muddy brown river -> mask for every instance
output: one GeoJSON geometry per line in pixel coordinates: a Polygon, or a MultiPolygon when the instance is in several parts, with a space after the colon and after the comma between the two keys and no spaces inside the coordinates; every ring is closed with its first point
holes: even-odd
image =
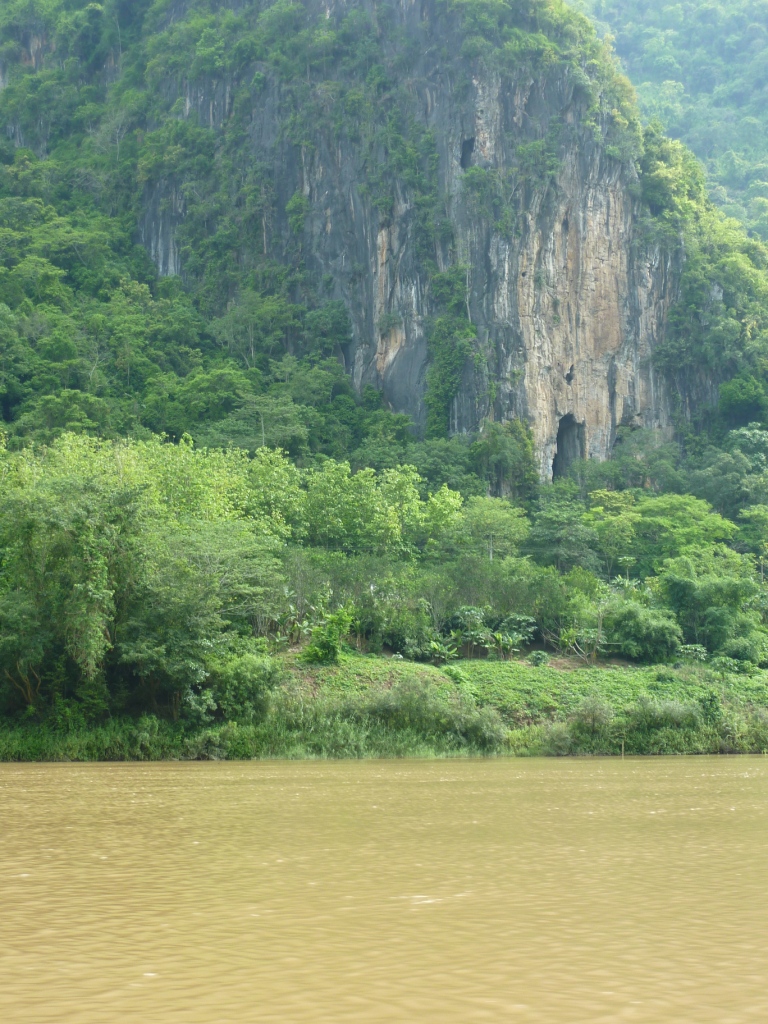
{"type": "Polygon", "coordinates": [[[90,765],[0,765],[0,1019],[7,1024],[335,1024],[341,1022],[588,1024],[624,1022],[741,1024],[768,1021],[768,758],[689,758],[668,759],[312,762],[90,765]]]}

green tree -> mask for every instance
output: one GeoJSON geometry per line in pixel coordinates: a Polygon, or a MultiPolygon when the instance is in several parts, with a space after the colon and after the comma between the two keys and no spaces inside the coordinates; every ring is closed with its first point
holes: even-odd
{"type": "Polygon", "coordinates": [[[461,524],[458,528],[462,537],[466,538],[472,545],[478,547],[489,560],[519,553],[520,548],[528,534],[528,524],[524,512],[503,499],[493,498],[470,497],[466,503],[461,524]]]}
{"type": "Polygon", "coordinates": [[[596,531],[584,522],[585,509],[581,504],[558,494],[552,496],[534,516],[527,545],[527,549],[541,565],[553,565],[561,572],[566,572],[576,565],[594,571],[600,566],[597,551],[599,539],[596,531]]]}
{"type": "Polygon", "coordinates": [[[662,663],[671,660],[679,650],[683,633],[673,615],[664,609],[649,608],[633,601],[624,601],[617,605],[606,615],[605,624],[606,633],[612,650],[630,659],[655,663],[662,663]]]}
{"type": "Polygon", "coordinates": [[[719,547],[668,560],[659,576],[660,590],[666,604],[674,610],[683,629],[686,642],[704,645],[709,652],[729,655],[729,644],[739,645],[738,641],[749,640],[760,625],[760,616],[756,606],[758,590],[750,560],[723,547],[719,547]]]}
{"type": "Polygon", "coordinates": [[[636,538],[636,525],[641,516],[635,509],[635,498],[631,493],[625,492],[593,491],[589,496],[591,508],[584,518],[586,524],[594,529],[597,535],[600,552],[604,558],[607,575],[611,575],[622,557],[630,557],[636,538]]]}

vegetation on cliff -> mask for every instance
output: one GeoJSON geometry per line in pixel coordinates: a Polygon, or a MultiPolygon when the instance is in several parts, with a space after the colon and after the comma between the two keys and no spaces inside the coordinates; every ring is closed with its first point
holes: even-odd
{"type": "MultiPolygon", "coordinates": [[[[439,264],[451,258],[452,230],[437,169],[436,139],[414,110],[407,76],[419,74],[419,40],[405,38],[388,8],[358,7],[330,19],[309,3],[243,4],[235,10],[215,3],[65,3],[61,0],[18,0],[0,14],[0,120],[7,128],[0,149],[0,211],[4,228],[0,285],[0,409],[12,443],[50,439],[66,428],[104,436],[190,433],[201,445],[280,446],[299,459],[317,452],[367,465],[369,439],[392,466],[409,442],[407,425],[382,415],[376,394],[356,397],[337,362],[350,340],[350,322],[342,303],[329,297],[333,281],[312,279],[305,260],[308,203],[302,192],[286,196],[277,169],[254,158],[247,135],[261,104],[281,103],[281,132],[287,143],[310,147],[320,126],[329,139],[348,139],[364,154],[362,189],[386,218],[399,188],[407,191],[413,211],[416,256],[431,279],[430,368],[427,377],[428,436],[444,438],[465,365],[473,358],[475,332],[464,305],[459,261],[446,273],[439,264]],[[184,212],[174,223],[177,277],[159,279],[136,231],[148,204],[161,221],[169,204],[184,212]]],[[[582,120],[614,158],[636,166],[648,218],[648,237],[686,254],[681,296],[657,362],[677,395],[679,430],[708,428],[718,444],[724,429],[759,419],[765,382],[766,251],[712,211],[698,166],[684,149],[649,129],[643,140],[631,89],[586,18],[560,3],[496,3],[489,0],[459,0],[429,8],[446,48],[445,63],[459,79],[477,71],[516,81],[530,73],[554,82],[566,75],[581,96],[582,120]],[[735,379],[714,418],[718,387],[735,379]]],[[[553,118],[542,121],[540,138],[519,144],[515,165],[501,173],[469,166],[462,185],[478,213],[514,236],[516,215],[532,189],[548,189],[569,127],[553,118]]],[[[430,456],[417,451],[409,461],[425,465],[430,456]]]]}
{"type": "Polygon", "coordinates": [[[768,58],[768,12],[760,0],[721,0],[717,2],[669,4],[664,0],[585,0],[577,5],[595,17],[601,30],[612,33],[616,50],[637,89],[641,111],[648,120],[659,120],[667,132],[690,147],[707,169],[711,198],[730,216],[746,223],[751,233],[768,242],[768,158],[765,62],[768,58]]]}
{"type": "MultiPolygon", "coordinates": [[[[385,216],[399,187],[408,191],[414,209],[416,255],[428,273],[438,275],[437,249],[450,245],[451,230],[436,173],[435,138],[414,113],[405,78],[419,66],[419,40],[405,37],[386,8],[355,8],[330,20],[319,6],[286,2],[246,5],[143,3],[70,4],[59,0],[17,0],[0,13],[0,121],[7,127],[0,149],[0,200],[4,226],[0,402],[11,437],[49,439],[66,427],[106,436],[154,431],[177,438],[187,430],[201,443],[281,446],[296,456],[317,450],[338,457],[352,452],[371,434],[398,440],[398,425],[371,423],[375,395],[360,407],[334,359],[349,341],[350,323],[341,303],[327,299],[330,282],[309,276],[303,255],[307,201],[301,192],[285,198],[275,169],[254,158],[246,139],[258,106],[277,90],[285,112],[280,131],[295,146],[312,145],[310,137],[322,125],[330,138],[349,138],[365,155],[362,189],[385,216]],[[183,209],[175,240],[185,280],[159,280],[146,252],[136,242],[139,213],[157,191],[183,209]],[[203,90],[217,110],[186,112],[191,97],[203,90]]],[[[629,90],[586,20],[561,4],[512,5],[465,0],[435,4],[432,13],[456,47],[456,73],[490,63],[503,75],[569,69],[585,92],[596,132],[629,158],[637,148],[638,128],[629,90]]],[[[436,279],[430,434],[445,434],[445,408],[458,387],[454,363],[466,359],[474,331],[441,303],[436,279]]],[[[552,157],[546,141],[521,148],[518,173],[536,179],[552,157]]]]}

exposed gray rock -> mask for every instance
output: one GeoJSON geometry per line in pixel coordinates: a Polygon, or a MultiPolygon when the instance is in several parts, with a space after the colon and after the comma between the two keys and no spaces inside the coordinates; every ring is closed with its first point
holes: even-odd
{"type": "MultiPolygon", "coordinates": [[[[446,61],[445,52],[459,52],[449,23],[432,3],[397,0],[394,8],[401,25],[424,44],[408,83],[414,116],[434,131],[439,155],[438,177],[454,239],[435,248],[438,267],[467,264],[467,309],[478,334],[477,358],[469,361],[450,416],[452,432],[473,431],[486,419],[526,418],[533,430],[543,479],[580,454],[601,460],[609,455],[620,423],[666,428],[670,422],[668,403],[650,360],[662,334],[679,273],[674,258],[641,238],[638,200],[633,197],[634,168],[608,155],[604,143],[585,122],[587,103],[576,76],[565,66],[538,74],[522,70],[514,80],[467,67],[466,82],[458,88],[457,57],[446,61]],[[555,125],[557,171],[540,183],[520,179],[508,198],[515,225],[502,231],[474,210],[461,180],[471,165],[504,173],[517,168],[519,144],[545,138],[555,125]]],[[[269,225],[265,219],[262,245],[270,257],[283,260],[293,243],[284,208],[294,193],[301,191],[311,203],[302,243],[304,261],[316,280],[333,277],[331,296],[346,301],[355,335],[343,358],[357,388],[374,383],[395,411],[409,414],[420,427],[425,423],[426,326],[433,309],[429,279],[415,254],[413,196],[403,181],[395,183],[392,215],[381,215],[364,188],[366,177],[360,145],[317,128],[309,146],[288,143],[282,130],[288,107],[280,83],[267,73],[253,106],[247,144],[255,160],[271,168],[276,197],[269,225]]],[[[185,204],[170,182],[148,189],[140,236],[163,275],[182,272],[175,237],[185,204]]],[[[230,115],[234,83],[210,80],[181,87],[181,117],[194,113],[200,123],[219,129],[230,115]]],[[[373,0],[354,3],[308,1],[324,17],[359,5],[377,15],[373,0]]]]}

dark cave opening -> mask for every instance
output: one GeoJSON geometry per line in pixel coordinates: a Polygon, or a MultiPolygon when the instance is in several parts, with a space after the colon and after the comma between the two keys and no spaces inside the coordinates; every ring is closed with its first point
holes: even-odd
{"type": "Polygon", "coordinates": [[[557,436],[555,454],[552,467],[552,481],[565,477],[571,465],[585,456],[585,434],[584,425],[577,422],[572,414],[568,414],[560,419],[557,436]]]}
{"type": "Polygon", "coordinates": [[[476,138],[473,137],[463,140],[462,145],[460,164],[462,169],[467,169],[471,164],[471,160],[474,149],[475,139],[476,138]]]}

